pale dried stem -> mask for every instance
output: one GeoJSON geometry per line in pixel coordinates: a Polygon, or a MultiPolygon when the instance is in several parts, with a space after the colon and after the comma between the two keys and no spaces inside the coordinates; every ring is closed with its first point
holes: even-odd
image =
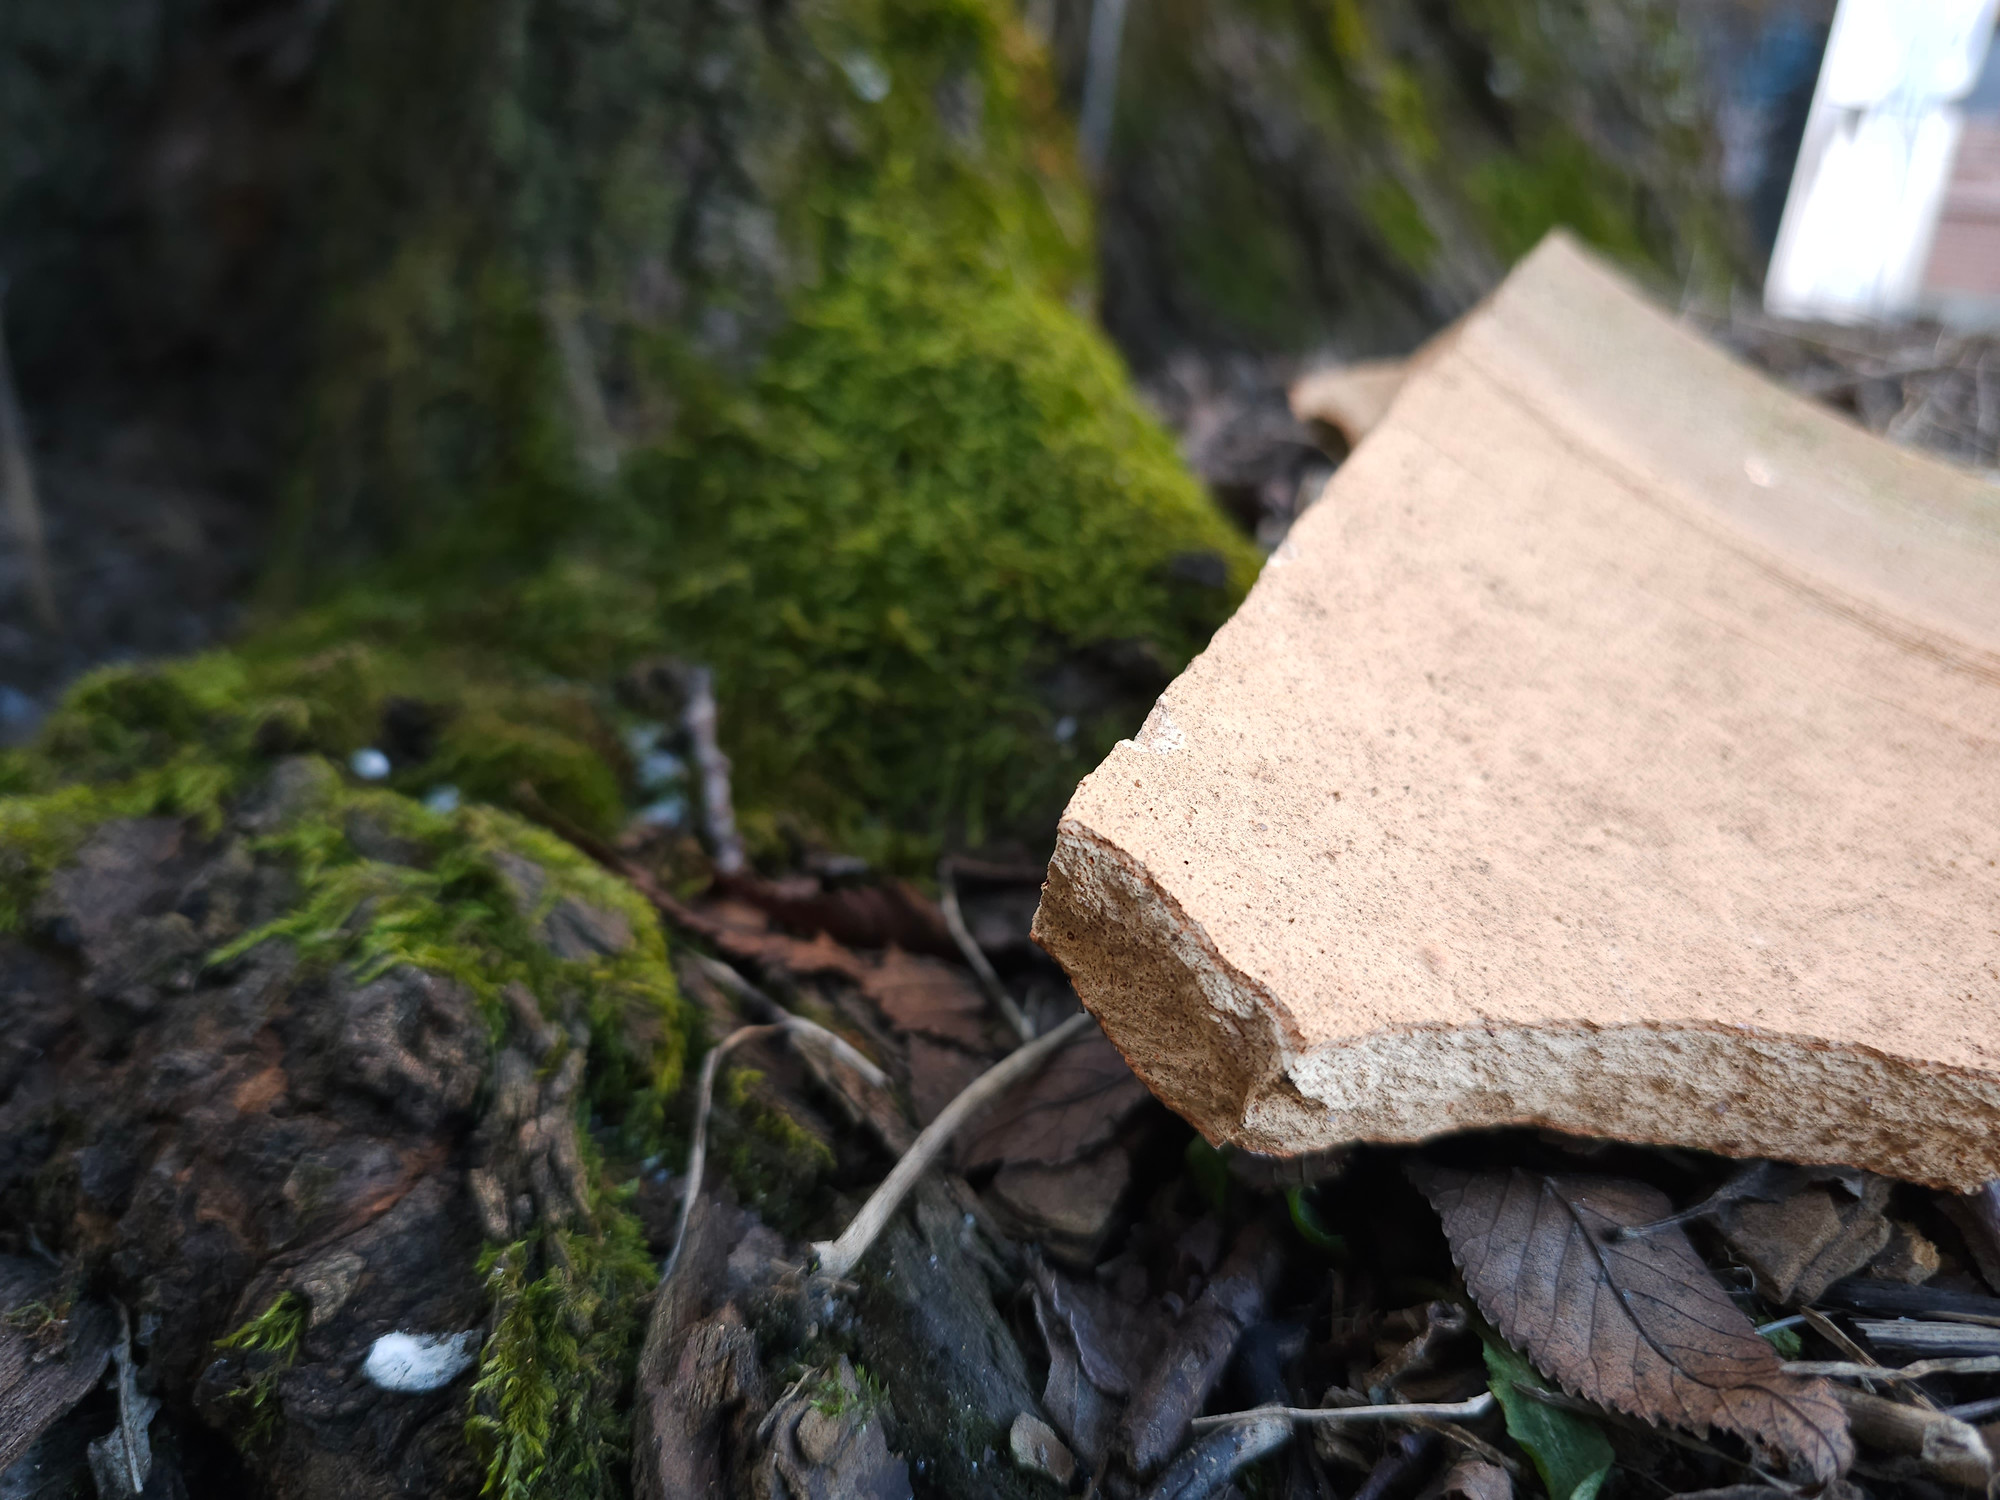
{"type": "Polygon", "coordinates": [[[1416,1403],[1324,1408],[1293,1408],[1271,1405],[1230,1413],[1196,1418],[1191,1425],[1192,1431],[1205,1432],[1237,1423],[1279,1416],[1300,1424],[1339,1425],[1377,1421],[1449,1421],[1479,1419],[1495,1409],[1496,1399],[1490,1391],[1457,1403],[1416,1403]]]}
{"type": "Polygon", "coordinates": [[[701,1190],[715,1081],[724,1058],[739,1045],[764,1037],[788,1034],[798,1044],[819,1046],[848,1064],[874,1086],[886,1087],[889,1081],[879,1068],[840,1036],[810,1020],[785,1012],[727,965],[701,955],[689,955],[702,972],[744,998],[753,997],[774,1017],[770,1022],[738,1028],[711,1049],[704,1060],[697,1087],[695,1126],[674,1242],[660,1274],[663,1285],[675,1274],[701,1190]]]}
{"type": "Polygon", "coordinates": [[[707,1134],[715,1079],[723,1059],[738,1046],[761,1037],[779,1034],[783,1027],[774,1024],[743,1027],[731,1033],[711,1049],[704,1060],[697,1091],[695,1127],[674,1243],[662,1269],[661,1284],[667,1283],[677,1268],[700,1192],[706,1154],[707,1134]]]}
{"type": "Polygon", "coordinates": [[[956,1133],[967,1122],[1014,1083],[1032,1074],[1074,1037],[1097,1023],[1088,1013],[1079,1013],[1048,1033],[1018,1048],[967,1086],[918,1137],[836,1241],[814,1243],[818,1272],[831,1277],[846,1277],[853,1271],[910,1191],[956,1133]]]}
{"type": "Polygon", "coordinates": [[[785,1030],[799,1042],[806,1042],[823,1047],[833,1056],[854,1069],[873,1087],[889,1088],[889,1079],[875,1063],[839,1035],[814,1022],[786,1011],[779,1004],[726,963],[701,954],[689,954],[689,959],[705,975],[737,998],[754,1006],[773,1024],[785,1030]]]}
{"type": "Polygon", "coordinates": [[[952,861],[948,856],[939,863],[938,876],[941,909],[948,929],[965,962],[972,969],[988,996],[1023,1043],[1031,1042],[1035,1035],[1033,1024],[1010,993],[965,923],[956,890],[952,861]]]}
{"type": "Polygon", "coordinates": [[[2000,1356],[1974,1356],[1970,1357],[1932,1359],[1898,1367],[1848,1361],[1787,1361],[1780,1368],[1788,1375],[1894,1382],[1916,1381],[1939,1375],[2000,1374],[2000,1356]]]}

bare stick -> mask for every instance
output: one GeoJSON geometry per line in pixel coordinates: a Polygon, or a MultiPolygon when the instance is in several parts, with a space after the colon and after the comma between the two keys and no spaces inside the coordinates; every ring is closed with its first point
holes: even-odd
{"type": "Polygon", "coordinates": [[[38,621],[51,633],[61,628],[52,582],[40,505],[28,443],[25,419],[17,397],[4,330],[5,277],[0,277],[0,492],[4,492],[7,510],[26,561],[30,594],[38,621]]]}
{"type": "Polygon", "coordinates": [[[1073,1017],[1045,1035],[1018,1048],[967,1086],[918,1137],[837,1240],[812,1245],[821,1274],[842,1279],[850,1275],[913,1187],[957,1131],[969,1119],[1017,1081],[1032,1074],[1073,1037],[1097,1023],[1086,1011],[1073,1017]]]}
{"type": "Polygon", "coordinates": [[[706,1142],[714,1085],[723,1058],[738,1046],[763,1037],[788,1034],[796,1045],[820,1046],[849,1065],[873,1086],[887,1088],[889,1080],[879,1067],[842,1038],[811,1020],[784,1011],[727,965],[696,953],[687,956],[702,972],[742,998],[754,998],[771,1020],[737,1029],[711,1049],[704,1060],[697,1088],[695,1128],[674,1244],[661,1270],[662,1285],[673,1276],[688,1234],[705,1167],[706,1142]]]}
{"type": "Polygon", "coordinates": [[[974,972],[982,987],[1023,1043],[1032,1041],[1035,1034],[1033,1024],[1008,991],[965,923],[956,891],[953,865],[950,855],[939,862],[938,873],[941,909],[949,931],[967,964],[974,972]]]}
{"type": "Polygon", "coordinates": [[[711,1108],[714,1083],[722,1058],[739,1045],[763,1037],[779,1034],[783,1029],[779,1024],[742,1026],[711,1049],[704,1060],[698,1084],[695,1128],[674,1243],[662,1269],[660,1281],[663,1286],[674,1274],[686,1240],[695,1205],[700,1195],[702,1176],[705,1166],[706,1138],[711,1108]]]}
{"type": "Polygon", "coordinates": [[[685,705],[683,719],[701,784],[704,823],[711,839],[715,869],[725,875],[741,874],[748,862],[734,822],[729,760],[720,748],[717,727],[717,711],[712,674],[706,666],[687,667],[684,676],[685,705]]]}
{"type": "Polygon", "coordinates": [[[1958,1374],[2000,1374],[2000,1355],[1926,1360],[1899,1367],[1891,1367],[1847,1361],[1787,1361],[1781,1367],[1784,1373],[1793,1375],[1902,1382],[1926,1379],[1935,1375],[1958,1374]]]}
{"type": "Polygon", "coordinates": [[[1192,1431],[1203,1432],[1238,1423],[1277,1416],[1299,1423],[1330,1425],[1376,1421],[1392,1421],[1477,1419],[1490,1413],[1496,1405],[1495,1396],[1489,1391],[1457,1403],[1423,1403],[1324,1408],[1293,1408],[1271,1405],[1230,1413],[1197,1418],[1191,1424],[1192,1431]]]}
{"type": "Polygon", "coordinates": [[[804,1017],[788,1012],[729,965],[706,955],[689,953],[686,958],[706,976],[765,1016],[768,1023],[777,1026],[791,1036],[795,1044],[822,1046],[836,1058],[854,1069],[872,1086],[887,1089],[891,1081],[874,1062],[836,1033],[804,1017]]]}

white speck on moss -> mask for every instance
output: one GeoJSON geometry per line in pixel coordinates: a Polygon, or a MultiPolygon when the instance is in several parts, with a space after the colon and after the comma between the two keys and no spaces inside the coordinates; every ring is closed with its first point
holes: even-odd
{"type": "Polygon", "coordinates": [[[398,1331],[380,1336],[371,1347],[362,1365],[363,1375],[379,1388],[393,1392],[416,1393],[438,1390],[472,1367],[480,1337],[475,1329],[448,1335],[414,1334],[398,1331]]]}
{"type": "Polygon", "coordinates": [[[349,761],[350,770],[359,779],[372,782],[384,779],[390,774],[392,767],[387,755],[376,747],[364,747],[353,752],[349,761]]]}

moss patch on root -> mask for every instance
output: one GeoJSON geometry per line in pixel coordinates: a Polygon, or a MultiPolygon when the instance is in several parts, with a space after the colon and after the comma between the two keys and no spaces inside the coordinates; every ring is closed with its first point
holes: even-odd
{"type": "Polygon", "coordinates": [[[654,1285],[655,1270],[634,1220],[613,1205],[600,1203],[601,1230],[595,1234],[555,1231],[488,1251],[480,1266],[495,1312],[472,1392],[467,1434],[485,1461],[485,1494],[504,1500],[611,1500],[628,1493],[630,1383],[641,1332],[641,1299],[654,1285]]]}
{"type": "MultiPolygon", "coordinates": [[[[7,758],[3,772],[14,793],[0,801],[0,921],[15,931],[29,925],[42,884],[107,818],[149,815],[190,817],[218,832],[233,812],[268,825],[253,847],[291,872],[295,897],[282,915],[209,955],[216,963],[273,938],[292,944],[308,968],[348,970],[362,980],[401,964],[448,976],[472,991],[497,1038],[509,1024],[504,989],[523,984],[551,1017],[587,1023],[589,1051],[580,1106],[609,1144],[636,1157],[661,1149],[666,1102],[679,1085],[689,1031],[656,915],[637,894],[549,833],[504,810],[476,802],[443,812],[384,787],[359,784],[320,753],[273,754],[272,741],[340,750],[380,716],[385,693],[427,680],[420,666],[356,645],[291,661],[234,654],[100,672],[78,687],[36,747],[7,758]],[[560,918],[581,908],[613,939],[597,946],[551,941],[560,918]]],[[[484,1278],[496,1316],[475,1397],[473,1438],[488,1456],[490,1493],[609,1497],[623,1492],[625,1403],[642,1298],[654,1279],[639,1229],[591,1160],[588,1175],[598,1194],[589,1231],[544,1230],[464,1271],[484,1278]]],[[[276,1430],[275,1380],[298,1349],[304,1307],[288,1293],[221,1342],[247,1356],[240,1441],[257,1446],[276,1430]]],[[[558,689],[487,689],[496,714],[558,689]]]]}

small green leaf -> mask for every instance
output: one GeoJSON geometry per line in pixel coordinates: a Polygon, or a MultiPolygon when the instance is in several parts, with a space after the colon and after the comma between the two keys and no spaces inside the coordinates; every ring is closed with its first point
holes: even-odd
{"type": "Polygon", "coordinates": [[[1343,1237],[1328,1230],[1320,1217],[1316,1199],[1310,1190],[1295,1187],[1286,1190],[1285,1197],[1293,1225],[1299,1234],[1313,1247],[1338,1258],[1346,1258],[1348,1247],[1343,1237]]]}
{"type": "Polygon", "coordinates": [[[1509,1435],[1531,1457],[1552,1500],[1594,1500],[1615,1459],[1611,1445],[1597,1425],[1586,1417],[1535,1399],[1524,1391],[1547,1389],[1524,1356],[1502,1342],[1489,1338],[1483,1341],[1490,1387],[1502,1407],[1509,1435]]]}
{"type": "Polygon", "coordinates": [[[1773,1346],[1783,1360],[1796,1360],[1802,1357],[1803,1350],[1802,1338],[1796,1327],[1758,1329],[1759,1333],[1773,1346]]]}
{"type": "Polygon", "coordinates": [[[1189,1141],[1185,1154],[1185,1163],[1198,1191],[1212,1212],[1219,1218],[1226,1218],[1228,1197],[1231,1180],[1226,1156],[1197,1134],[1189,1141]]]}

